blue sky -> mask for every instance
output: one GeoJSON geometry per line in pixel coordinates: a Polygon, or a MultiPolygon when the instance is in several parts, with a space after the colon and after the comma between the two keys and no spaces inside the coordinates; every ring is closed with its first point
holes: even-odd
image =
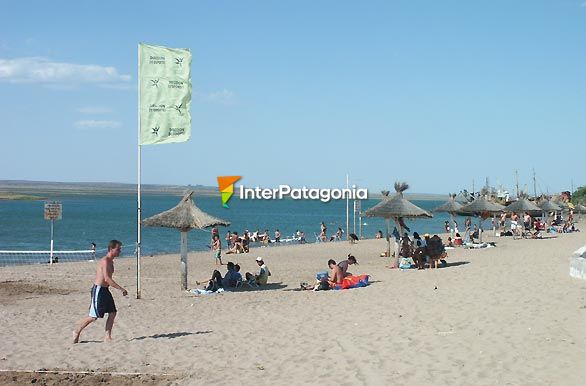
{"type": "Polygon", "coordinates": [[[532,193],[532,168],[537,174],[538,192],[553,193],[586,183],[586,0],[500,0],[472,1],[406,0],[402,1],[178,1],[174,2],[134,1],[65,2],[21,1],[4,4],[0,35],[0,106],[1,124],[0,161],[4,165],[0,178],[54,181],[105,181],[135,183],[137,171],[137,46],[139,42],[192,49],[192,139],[185,143],[142,147],[142,178],[144,183],[216,185],[217,175],[241,175],[246,186],[272,187],[279,184],[314,187],[344,186],[346,172],[357,185],[376,191],[392,187],[394,181],[405,180],[411,185],[410,192],[447,193],[482,186],[487,176],[491,185],[502,184],[513,192],[517,169],[521,186],[527,185],[532,193]]]}

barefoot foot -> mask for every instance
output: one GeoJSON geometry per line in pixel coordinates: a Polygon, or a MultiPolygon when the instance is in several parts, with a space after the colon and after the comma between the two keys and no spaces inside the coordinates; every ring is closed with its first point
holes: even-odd
{"type": "Polygon", "coordinates": [[[75,344],[79,342],[80,332],[76,330],[75,329],[72,333],[73,339],[73,344],[75,344]]]}

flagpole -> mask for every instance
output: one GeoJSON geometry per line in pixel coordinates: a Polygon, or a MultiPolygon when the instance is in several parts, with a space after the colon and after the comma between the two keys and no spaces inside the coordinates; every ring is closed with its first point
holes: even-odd
{"type": "Polygon", "coordinates": [[[141,83],[140,74],[140,44],[138,50],[138,99],[138,157],[137,155],[138,163],[137,190],[137,231],[136,254],[137,282],[137,287],[136,298],[141,299],[141,272],[140,268],[141,248],[141,152],[140,129],[141,124],[140,113],[140,81],[141,83]]]}
{"type": "MultiPolygon", "coordinates": [[[[350,210],[350,200],[349,195],[350,194],[346,195],[346,240],[350,240],[349,239],[348,233],[350,233],[350,216],[349,218],[350,210]]],[[[348,175],[346,172],[346,189],[350,189],[349,183],[348,180],[348,175]]]]}

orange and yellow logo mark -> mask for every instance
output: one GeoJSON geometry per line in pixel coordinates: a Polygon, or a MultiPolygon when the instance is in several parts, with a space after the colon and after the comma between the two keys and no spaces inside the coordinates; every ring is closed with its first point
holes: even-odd
{"type": "Polygon", "coordinates": [[[234,191],[234,183],[239,180],[242,176],[219,176],[217,177],[219,189],[221,193],[222,204],[224,208],[229,208],[227,203],[232,196],[234,191]]]}

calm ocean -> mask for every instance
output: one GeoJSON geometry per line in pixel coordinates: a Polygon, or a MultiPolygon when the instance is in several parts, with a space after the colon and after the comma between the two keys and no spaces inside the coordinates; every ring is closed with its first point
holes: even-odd
{"type": "MultiPolygon", "coordinates": [[[[268,228],[272,237],[278,227],[284,238],[289,237],[298,229],[304,231],[308,242],[315,242],[314,233],[320,233],[320,222],[325,221],[330,236],[338,227],[346,228],[345,210],[347,205],[344,199],[327,203],[310,200],[239,200],[236,196],[231,199],[229,209],[223,208],[219,197],[196,197],[196,204],[203,210],[217,217],[230,221],[232,225],[227,228],[220,227],[222,242],[227,229],[241,233],[245,229],[263,231],[268,228]]],[[[85,195],[52,197],[63,204],[62,220],[55,221],[54,232],[54,250],[89,250],[91,242],[95,242],[100,250],[105,248],[110,239],[120,239],[125,245],[124,255],[132,255],[136,241],[136,195],[85,195]]],[[[48,250],[50,246],[50,221],[43,219],[44,201],[0,201],[0,250],[48,250]]],[[[173,229],[143,227],[142,238],[144,255],[179,252],[180,233],[173,229]]],[[[143,219],[173,207],[179,202],[181,197],[145,195],[142,201],[143,219]]],[[[406,222],[412,232],[427,233],[443,233],[443,223],[450,217],[444,213],[434,213],[434,218],[406,222]]],[[[207,250],[210,236],[209,231],[192,230],[188,238],[189,250],[207,250]]],[[[362,233],[365,238],[372,238],[379,229],[384,232],[384,220],[377,218],[362,218],[362,233]]],[[[412,201],[417,205],[429,211],[441,205],[443,201],[412,201]]],[[[362,211],[378,203],[378,199],[362,201],[362,211]]],[[[350,214],[350,231],[353,232],[353,218],[350,214]]],[[[356,235],[358,231],[359,222],[356,216],[356,235]]]]}

